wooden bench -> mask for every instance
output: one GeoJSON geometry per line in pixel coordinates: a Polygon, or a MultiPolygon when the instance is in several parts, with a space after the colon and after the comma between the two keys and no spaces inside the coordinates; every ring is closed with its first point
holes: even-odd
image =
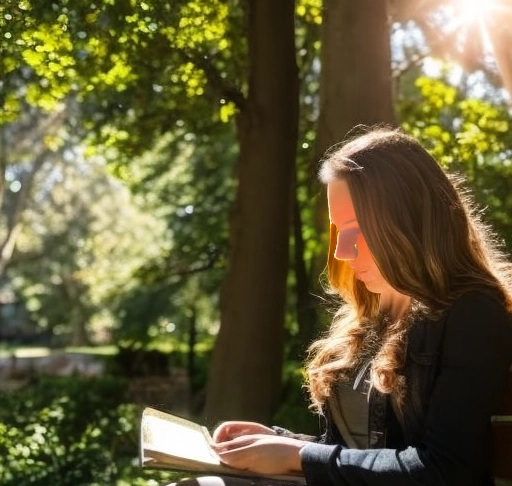
{"type": "Polygon", "coordinates": [[[505,394],[500,408],[492,420],[494,441],[493,474],[496,480],[496,484],[500,486],[512,485],[512,369],[509,374],[505,394]]]}

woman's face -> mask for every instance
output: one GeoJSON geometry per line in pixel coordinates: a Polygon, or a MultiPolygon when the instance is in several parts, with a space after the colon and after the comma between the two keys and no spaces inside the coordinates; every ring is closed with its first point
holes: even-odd
{"type": "Polygon", "coordinates": [[[330,220],[336,227],[338,231],[337,242],[334,258],[346,261],[354,271],[356,278],[363,282],[370,292],[382,294],[392,289],[380,272],[361,232],[360,231],[348,186],[345,180],[335,180],[327,185],[327,191],[330,220]]]}

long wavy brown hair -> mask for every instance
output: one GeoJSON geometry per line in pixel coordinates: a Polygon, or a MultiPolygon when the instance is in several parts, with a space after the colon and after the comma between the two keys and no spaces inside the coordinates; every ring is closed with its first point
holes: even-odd
{"type": "Polygon", "coordinates": [[[336,229],[332,224],[327,269],[330,288],[342,299],[327,334],[310,346],[306,368],[312,409],[321,410],[336,381],[350,378],[371,351],[377,349],[371,368],[371,385],[381,392],[395,395],[399,404],[404,392],[405,383],[401,371],[405,361],[407,330],[416,312],[424,312],[434,315],[446,309],[454,299],[471,290],[480,290],[498,297],[508,309],[512,312],[512,267],[491,229],[483,224],[468,193],[462,189],[461,180],[445,173],[434,158],[414,139],[398,130],[378,127],[373,129],[328,152],[321,163],[320,178],[324,184],[343,178],[348,184],[358,223],[379,270],[388,283],[400,293],[410,296],[413,303],[407,316],[396,321],[380,314],[379,296],[368,291],[363,283],[357,280],[352,269],[346,262],[335,259],[336,229]]]}

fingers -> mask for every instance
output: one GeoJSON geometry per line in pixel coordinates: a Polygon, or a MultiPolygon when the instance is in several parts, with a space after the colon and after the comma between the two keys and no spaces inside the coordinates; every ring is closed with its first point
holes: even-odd
{"type": "Polygon", "coordinates": [[[224,422],[214,431],[213,436],[214,442],[225,442],[244,434],[246,428],[242,422],[224,422]]]}
{"type": "Polygon", "coordinates": [[[242,422],[238,421],[229,422],[229,421],[221,424],[213,433],[213,439],[215,443],[226,442],[241,436],[247,435],[262,434],[275,435],[275,431],[261,424],[253,422],[242,422]]]}
{"type": "Polygon", "coordinates": [[[215,444],[214,447],[222,462],[232,467],[239,469],[251,469],[255,459],[253,446],[256,444],[261,444],[263,435],[244,435],[222,443],[215,444]]]}
{"type": "Polygon", "coordinates": [[[243,436],[236,437],[227,441],[219,442],[213,445],[217,453],[221,454],[228,451],[242,449],[246,447],[251,445],[266,436],[258,435],[241,435],[243,436]]]}

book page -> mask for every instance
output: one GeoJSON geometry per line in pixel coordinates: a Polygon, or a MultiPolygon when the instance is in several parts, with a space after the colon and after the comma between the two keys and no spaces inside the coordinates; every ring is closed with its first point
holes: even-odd
{"type": "Polygon", "coordinates": [[[203,427],[199,425],[181,418],[157,413],[153,414],[148,413],[144,415],[141,425],[142,429],[142,449],[157,451],[164,454],[178,458],[182,458],[214,465],[220,465],[220,459],[210,445],[211,438],[207,430],[203,427]]]}

